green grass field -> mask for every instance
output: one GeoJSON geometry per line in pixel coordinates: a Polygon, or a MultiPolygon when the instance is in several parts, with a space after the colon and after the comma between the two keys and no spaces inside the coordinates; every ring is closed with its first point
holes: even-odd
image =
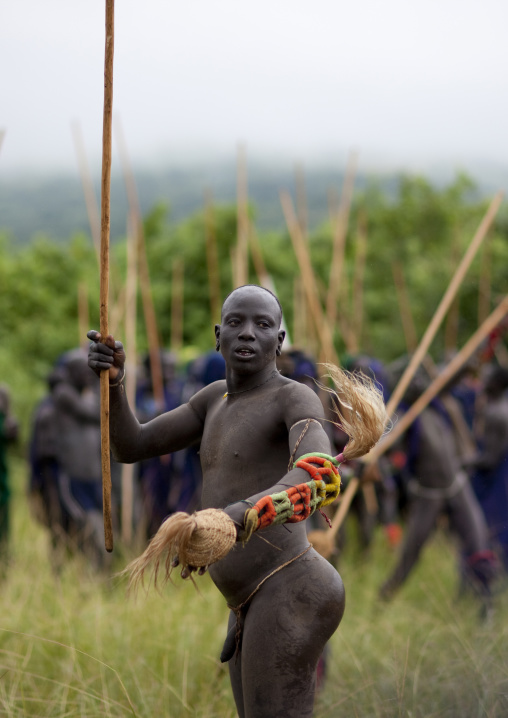
{"type": "MultiPolygon", "coordinates": [[[[0,641],[0,717],[45,716],[55,718],[108,716],[229,718],[236,715],[226,668],[218,662],[228,615],[224,601],[206,575],[197,579],[199,590],[178,578],[159,595],[155,592],[127,599],[123,581],[96,578],[81,560],[71,559],[57,578],[51,571],[46,533],[30,516],[24,495],[25,469],[21,462],[11,462],[14,489],[10,564],[1,588],[0,641]]],[[[351,540],[338,563],[347,590],[347,608],[341,627],[332,639],[327,683],[317,700],[315,714],[319,717],[477,717],[502,718],[508,715],[508,610],[505,593],[497,595],[494,615],[488,623],[478,621],[478,605],[471,596],[458,601],[454,546],[446,534],[438,533],[425,552],[422,561],[400,594],[388,605],[377,601],[377,590],[395,558],[380,532],[369,557],[361,557],[351,540]]],[[[114,570],[123,568],[126,560],[116,550],[114,570]]]]}

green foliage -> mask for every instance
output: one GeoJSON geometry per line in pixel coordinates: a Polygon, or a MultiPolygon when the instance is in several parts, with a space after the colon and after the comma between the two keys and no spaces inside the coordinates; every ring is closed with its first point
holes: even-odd
{"type": "Polygon", "coordinates": [[[80,281],[87,281],[93,286],[96,282],[97,266],[93,251],[88,249],[83,236],[75,236],[66,247],[43,237],[38,238],[31,244],[15,250],[5,236],[0,243],[0,378],[10,386],[15,412],[25,427],[35,402],[45,390],[45,379],[51,367],[60,354],[79,343],[77,319],[77,292],[80,281]]]}
{"type": "MultiPolygon", "coordinates": [[[[362,215],[367,221],[367,251],[363,291],[364,322],[359,340],[360,349],[387,362],[407,352],[392,272],[393,262],[401,263],[408,289],[409,303],[418,339],[422,336],[476,230],[487,204],[476,196],[473,183],[462,175],[447,187],[437,188],[421,177],[402,177],[390,196],[373,181],[355,196],[347,232],[345,262],[339,311],[347,317],[351,316],[358,228],[362,215]]],[[[11,386],[14,408],[26,428],[33,405],[45,390],[45,378],[58,355],[86,339],[78,336],[78,287],[83,282],[88,290],[89,326],[99,327],[99,272],[91,240],[84,235],[76,235],[65,244],[43,236],[20,248],[3,236],[0,240],[0,378],[11,386]]],[[[190,352],[207,351],[213,346],[213,325],[217,318],[211,316],[206,247],[206,218],[203,210],[174,225],[164,204],[156,205],[145,218],[144,227],[153,301],[163,346],[169,347],[171,335],[172,280],[174,259],[183,260],[184,284],[183,343],[190,352]]],[[[490,308],[505,294],[508,257],[508,215],[501,213],[468,273],[459,295],[458,347],[462,345],[478,326],[479,280],[484,256],[490,269],[490,308]]],[[[260,233],[259,241],[265,263],[283,307],[290,333],[302,318],[293,316],[294,283],[300,272],[288,233],[273,230],[260,233]]],[[[218,248],[221,298],[232,289],[231,254],[238,238],[235,206],[215,206],[212,229],[218,248]]],[[[312,262],[323,300],[329,280],[332,251],[332,228],[326,221],[308,237],[312,262]]],[[[110,317],[119,298],[126,274],[125,242],[112,244],[110,317]]],[[[148,349],[141,302],[138,298],[137,342],[140,353],[148,349]]],[[[443,326],[430,351],[436,360],[442,359],[445,332],[443,326]]],[[[340,355],[348,349],[336,327],[336,345],[340,355]]],[[[249,281],[258,282],[252,261],[249,268],[249,281]]],[[[122,325],[116,331],[119,337],[125,336],[122,325]]]]}
{"type": "MultiPolygon", "coordinates": [[[[145,232],[154,302],[156,306],[160,332],[166,344],[170,341],[171,329],[171,292],[173,263],[176,258],[183,260],[184,272],[184,344],[194,345],[206,352],[213,344],[213,324],[210,312],[209,285],[206,258],[206,230],[204,213],[199,212],[173,228],[162,222],[165,212],[163,207],[157,206],[145,220],[145,232]]],[[[236,242],[236,210],[231,207],[215,207],[214,212],[214,231],[216,239],[219,264],[220,280],[223,296],[231,290],[231,269],[230,258],[231,250],[236,242]]]]}

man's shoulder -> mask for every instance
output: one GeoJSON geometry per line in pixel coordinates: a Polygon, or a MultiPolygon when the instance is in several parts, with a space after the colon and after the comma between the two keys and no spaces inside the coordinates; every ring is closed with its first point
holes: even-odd
{"type": "Polygon", "coordinates": [[[189,403],[203,421],[211,404],[212,403],[223,397],[227,389],[225,380],[219,380],[201,389],[189,399],[189,403]]]}
{"type": "Polygon", "coordinates": [[[287,397],[289,398],[298,396],[307,397],[310,399],[317,396],[315,391],[307,385],[287,377],[281,377],[281,383],[278,390],[281,396],[287,397]]]}
{"type": "Polygon", "coordinates": [[[285,378],[285,382],[279,386],[277,398],[284,411],[291,418],[298,417],[298,419],[303,418],[321,418],[324,414],[324,409],[321,401],[318,395],[313,389],[306,385],[291,379],[285,378]]]}

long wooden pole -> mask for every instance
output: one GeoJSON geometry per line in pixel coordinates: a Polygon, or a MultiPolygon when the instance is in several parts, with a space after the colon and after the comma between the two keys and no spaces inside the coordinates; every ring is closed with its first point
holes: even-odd
{"type": "Polygon", "coordinates": [[[470,265],[489,229],[500,207],[503,196],[502,192],[498,192],[491,202],[469,246],[446,291],[418,347],[390,398],[387,407],[387,411],[390,416],[398,405],[414,374],[428,350],[461,284],[470,265]]]}
{"type": "Polygon", "coordinates": [[[117,332],[118,328],[125,317],[126,309],[126,286],[121,286],[116,299],[112,304],[110,315],[110,331],[114,336],[117,332]]]}
{"type": "Polygon", "coordinates": [[[407,351],[411,354],[416,350],[418,342],[415,328],[410,308],[408,292],[403,270],[401,263],[395,260],[391,265],[399,308],[407,351]]]}
{"type": "Polygon", "coordinates": [[[77,121],[71,124],[71,129],[73,137],[80,174],[92,239],[99,261],[100,261],[101,225],[101,221],[92,179],[89,169],[80,126],[77,121]]]}
{"type": "Polygon", "coordinates": [[[238,286],[246,284],[248,280],[248,231],[249,233],[248,207],[247,167],[245,147],[241,144],[238,148],[237,165],[237,247],[235,255],[236,263],[236,267],[234,277],[234,283],[238,286]]]}
{"type": "MultiPolygon", "coordinates": [[[[108,335],[109,255],[110,219],[110,203],[112,136],[113,74],[114,40],[114,0],[106,0],[104,93],[102,157],[101,198],[101,241],[100,264],[100,332],[103,342],[108,335]]],[[[113,538],[111,504],[111,481],[109,419],[109,370],[103,370],[100,377],[101,399],[101,455],[103,490],[103,506],[105,545],[107,552],[113,551],[113,538]]]]}
{"type": "Polygon", "coordinates": [[[335,219],[334,226],[333,248],[326,305],[326,314],[329,325],[333,327],[337,319],[337,307],[344,262],[345,243],[357,164],[357,153],[353,152],[348,159],[338,211],[335,219]]]}
{"type": "MultiPolygon", "coordinates": [[[[402,266],[398,261],[392,264],[392,269],[402,323],[405,337],[407,351],[410,355],[416,350],[418,344],[416,331],[411,309],[410,301],[402,266]]],[[[436,376],[436,367],[430,355],[426,354],[422,359],[422,363],[430,377],[436,376]]]]}
{"type": "MultiPolygon", "coordinates": [[[[436,377],[426,390],[401,418],[389,434],[381,441],[375,447],[364,459],[369,465],[375,463],[396,441],[467,361],[481,344],[508,313],[508,296],[507,294],[497,307],[446,367],[443,372],[436,377]]],[[[309,534],[309,539],[320,553],[326,557],[332,555],[335,536],[339,530],[348,512],[349,507],[360,484],[358,477],[352,477],[343,495],[337,511],[332,520],[332,527],[330,531],[314,531],[309,534]]]]}
{"type": "MultiPolygon", "coordinates": [[[[338,231],[337,227],[338,219],[342,212],[338,194],[333,186],[328,192],[328,206],[333,245],[335,246],[338,231]]],[[[353,328],[350,325],[351,318],[348,312],[343,310],[337,313],[336,320],[341,334],[347,350],[351,354],[355,353],[354,348],[353,328]]],[[[337,275],[340,276],[340,286],[337,290],[337,301],[345,306],[348,294],[348,280],[347,273],[343,271],[344,260],[343,255],[340,263],[340,267],[337,271],[337,275]]],[[[321,293],[326,306],[329,292],[323,283],[321,293]]],[[[338,249],[342,255],[346,247],[342,246],[338,249]]],[[[342,243],[342,239],[339,235],[339,242],[342,243]]]]}
{"type": "Polygon", "coordinates": [[[299,224],[290,195],[286,192],[280,192],[280,199],[286,222],[298,262],[308,303],[324,356],[326,360],[339,365],[338,356],[334,347],[331,328],[324,314],[319,298],[319,292],[310,259],[308,248],[302,236],[299,224]]]}
{"type": "Polygon", "coordinates": [[[395,442],[416,418],[452,378],[471,356],[490,333],[503,319],[508,313],[508,295],[506,295],[498,305],[445,368],[432,382],[426,390],[400,419],[392,430],[368,455],[371,461],[375,461],[392,446],[395,442]]]}
{"type": "Polygon", "coordinates": [[[183,324],[184,302],[184,261],[182,257],[174,257],[172,264],[171,310],[171,349],[177,353],[181,351],[183,344],[183,324]]]}
{"type": "MultiPolygon", "coordinates": [[[[134,408],[136,404],[136,359],[137,355],[136,340],[137,298],[137,249],[138,243],[137,236],[138,218],[131,213],[128,221],[127,242],[127,273],[125,287],[125,334],[126,344],[129,348],[126,364],[125,393],[130,406],[134,408]]],[[[132,536],[134,496],[134,464],[123,464],[121,477],[122,491],[122,503],[121,507],[122,525],[122,540],[127,545],[131,544],[132,536]]]]}
{"type": "MultiPolygon", "coordinates": [[[[388,416],[392,416],[432,341],[462,281],[464,276],[500,207],[503,195],[500,191],[493,199],[478,228],[463,259],[456,272],[427,330],[409,364],[398,383],[386,406],[388,416]]],[[[314,545],[325,556],[330,555],[333,549],[333,539],[343,522],[360,483],[356,477],[350,481],[332,522],[332,530],[328,532],[313,532],[314,545]]],[[[477,343],[467,356],[461,360],[463,364],[478,345],[501,320],[508,311],[508,298],[506,298],[498,308],[502,315],[496,310],[482,326],[464,348],[449,365],[455,365],[458,358],[464,356],[464,351],[478,335],[480,331],[484,331],[477,343]],[[502,309],[506,301],[506,310],[502,309]]],[[[401,420],[384,441],[379,443],[367,456],[363,457],[363,461],[369,464],[374,463],[383,452],[387,450],[409,424],[403,425],[401,420]]],[[[433,382],[432,386],[443,376],[444,372],[433,382]]],[[[452,376],[462,364],[459,363],[452,376]]],[[[447,380],[435,391],[437,393],[447,380]]]]}
{"type": "Polygon", "coordinates": [[[89,326],[88,295],[88,289],[86,281],[81,281],[78,285],[78,320],[79,344],[83,346],[83,339],[86,335],[89,326]]]}
{"type": "Polygon", "coordinates": [[[491,243],[488,239],[483,248],[481,262],[478,290],[478,324],[480,325],[488,315],[491,301],[491,243]]]}
{"type": "Polygon", "coordinates": [[[309,345],[309,340],[306,322],[307,316],[306,312],[307,308],[303,294],[302,280],[300,276],[296,276],[293,281],[293,335],[294,341],[297,347],[305,346],[305,344],[309,345]]]}
{"type": "Polygon", "coordinates": [[[248,235],[249,239],[249,246],[254,266],[260,285],[272,291],[271,287],[267,285],[270,281],[268,272],[264,260],[258,236],[255,227],[252,222],[249,222],[249,231],[248,235]]]}
{"type": "Polygon", "coordinates": [[[358,218],[358,226],[356,240],[356,248],[354,274],[352,292],[351,322],[350,326],[352,327],[353,353],[359,353],[361,346],[363,324],[363,303],[364,279],[367,249],[367,221],[365,213],[363,211],[358,218]]]}
{"type": "Polygon", "coordinates": [[[220,272],[216,233],[215,222],[215,217],[211,192],[208,190],[205,194],[205,231],[206,253],[211,315],[212,315],[212,324],[220,322],[221,295],[220,284],[220,272]]]}
{"type": "MultiPolygon", "coordinates": [[[[248,224],[248,246],[250,250],[254,266],[260,285],[274,294],[278,294],[273,280],[266,267],[264,260],[258,235],[254,224],[249,219],[248,224]]],[[[287,350],[291,345],[291,336],[284,316],[282,316],[281,328],[286,333],[284,345],[287,350]]]]}
{"type": "Polygon", "coordinates": [[[115,118],[115,133],[124,175],[130,212],[136,219],[136,234],[138,241],[138,266],[142,303],[148,340],[153,391],[155,400],[160,410],[164,410],[164,392],[160,351],[160,344],[156,318],[152,297],[144,231],[141,211],[136,184],[129,158],[121,124],[119,118],[115,118]]]}
{"type": "Polygon", "coordinates": [[[299,163],[295,168],[295,179],[296,201],[296,211],[303,239],[307,242],[308,240],[308,208],[306,188],[304,167],[299,163]]]}
{"type": "MultiPolygon", "coordinates": [[[[456,350],[458,341],[460,302],[458,293],[451,303],[446,320],[444,332],[444,338],[445,356],[450,358],[456,350]]],[[[452,268],[456,266],[460,256],[460,236],[457,226],[453,232],[450,255],[450,264],[452,268]]]]}

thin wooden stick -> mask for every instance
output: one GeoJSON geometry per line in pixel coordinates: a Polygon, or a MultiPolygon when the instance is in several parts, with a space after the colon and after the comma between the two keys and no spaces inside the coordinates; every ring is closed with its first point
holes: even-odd
{"type": "MultiPolygon", "coordinates": [[[[355,264],[353,282],[351,317],[351,327],[352,353],[356,354],[360,351],[361,345],[363,322],[363,302],[364,278],[367,248],[367,220],[365,212],[361,211],[358,218],[358,224],[356,240],[355,264]]],[[[362,492],[368,514],[372,516],[378,514],[379,506],[375,490],[372,483],[365,483],[362,487],[362,492]]]]}
{"type": "Polygon", "coordinates": [[[126,290],[125,286],[121,286],[115,301],[112,302],[112,308],[110,314],[110,332],[114,337],[117,332],[118,328],[125,317],[126,309],[126,290]]]}
{"type": "MultiPolygon", "coordinates": [[[[507,294],[497,307],[446,367],[433,381],[426,390],[401,418],[389,434],[375,446],[373,450],[362,460],[369,464],[375,463],[397,440],[415,420],[435,397],[467,361],[481,344],[508,313],[508,296],[507,294]]],[[[330,531],[313,532],[312,541],[316,539],[315,534],[323,534],[323,537],[317,536],[320,551],[325,555],[331,555],[333,548],[333,541],[345,518],[352,500],[360,484],[359,478],[354,477],[350,481],[343,495],[337,511],[332,520],[332,527],[330,531]]]]}
{"type": "Polygon", "coordinates": [[[280,192],[280,199],[287,226],[298,262],[308,303],[323,352],[326,360],[338,365],[339,361],[334,345],[330,326],[324,314],[319,298],[319,294],[316,279],[312,267],[308,248],[301,234],[300,227],[294,209],[293,203],[290,196],[287,192],[280,192]]]}
{"type": "MultiPolygon", "coordinates": [[[[138,218],[132,213],[129,218],[127,236],[127,273],[125,287],[125,334],[126,344],[129,348],[126,364],[125,390],[127,399],[131,408],[136,406],[136,359],[137,355],[136,340],[137,298],[137,252],[138,240],[137,236],[138,218]]],[[[133,464],[123,464],[121,477],[122,487],[122,504],[121,508],[122,524],[122,541],[129,546],[132,540],[134,493],[134,485],[133,464]]]]}
{"type": "MultiPolygon", "coordinates": [[[[477,250],[487,233],[500,207],[503,195],[500,191],[493,199],[478,228],[465,255],[454,276],[421,342],[387,404],[387,415],[392,415],[423,358],[453,299],[477,250]]],[[[481,343],[508,312],[508,294],[497,308],[450,363],[444,372],[437,377],[386,438],[362,459],[366,464],[372,464],[389,448],[467,360],[481,343]]],[[[312,539],[315,545],[324,556],[331,555],[333,548],[333,540],[347,514],[348,509],[360,483],[357,478],[352,478],[342,498],[343,508],[339,508],[332,521],[332,529],[328,532],[312,532],[319,535],[312,539]]]]}
{"type": "Polygon", "coordinates": [[[244,145],[238,146],[237,165],[237,250],[235,254],[236,263],[236,267],[234,275],[234,282],[237,287],[246,284],[248,280],[248,232],[249,234],[248,207],[247,171],[246,164],[246,153],[244,145]]]}
{"type": "Polygon", "coordinates": [[[252,222],[249,222],[249,246],[255,270],[259,281],[261,285],[266,288],[271,289],[268,285],[270,282],[269,275],[264,260],[258,236],[255,227],[252,222]]]}
{"type": "MultiPolygon", "coordinates": [[[[100,265],[100,332],[103,342],[108,335],[109,255],[111,166],[112,146],[113,65],[114,47],[114,0],[106,0],[106,17],[104,93],[102,167],[101,190],[101,242],[100,265]]],[[[111,504],[111,481],[109,419],[109,370],[103,370],[100,375],[101,397],[101,455],[103,490],[103,506],[105,545],[107,552],[113,551],[113,538],[111,504]]]]}
{"type": "Polygon", "coordinates": [[[345,173],[342,191],[334,229],[332,260],[331,260],[326,310],[326,314],[329,325],[333,327],[337,320],[337,307],[341,280],[343,272],[345,244],[357,164],[357,153],[353,152],[349,156],[345,173]]]}
{"type": "Polygon", "coordinates": [[[491,243],[488,238],[483,248],[481,262],[478,290],[478,326],[482,323],[488,315],[490,309],[491,299],[491,243]]]}
{"type": "Polygon", "coordinates": [[[71,127],[78,163],[81,178],[84,197],[93,244],[95,248],[98,260],[100,262],[101,228],[101,221],[92,179],[89,169],[80,126],[78,121],[71,123],[71,127]]]}
{"type": "Polygon", "coordinates": [[[209,289],[210,303],[210,307],[212,318],[212,324],[220,322],[221,301],[220,274],[214,213],[212,198],[210,192],[205,192],[205,235],[207,266],[209,289]]]}
{"type": "MultiPolygon", "coordinates": [[[[458,341],[459,319],[459,312],[460,306],[458,293],[451,303],[446,320],[444,334],[445,357],[450,357],[456,350],[458,341]]],[[[460,237],[457,226],[453,231],[450,255],[450,265],[453,269],[457,265],[460,255],[460,237]]]]}
{"type": "Polygon", "coordinates": [[[411,312],[407,287],[401,263],[395,260],[391,265],[401,319],[407,351],[410,355],[416,350],[418,342],[415,328],[411,312]]]}
{"type": "MultiPolygon", "coordinates": [[[[500,191],[493,199],[476,232],[467,251],[452,280],[427,330],[409,364],[398,383],[386,406],[388,416],[392,416],[424,356],[452,301],[476,252],[484,238],[501,204],[503,195],[500,191]]],[[[463,349],[452,361],[445,371],[435,379],[429,388],[415,404],[419,404],[422,397],[430,395],[429,402],[469,357],[493,328],[498,324],[508,311],[508,295],[498,308],[480,328],[463,349]],[[436,386],[435,394],[429,394],[429,390],[436,386]],[[447,376],[450,366],[457,367],[447,376]],[[443,384],[437,384],[441,380],[443,384]]],[[[342,500],[344,507],[338,510],[332,521],[332,529],[321,536],[315,536],[312,542],[325,557],[331,555],[333,548],[333,540],[347,514],[348,509],[360,484],[358,478],[353,478],[349,483],[342,500]]],[[[410,410],[384,440],[376,445],[363,460],[366,464],[373,464],[394,442],[417,415],[413,413],[413,406],[410,410]],[[408,420],[407,415],[414,417],[408,420]]],[[[424,404],[420,411],[428,405],[424,404]]]]}
{"type": "Polygon", "coordinates": [[[296,200],[296,210],[302,236],[304,241],[308,242],[308,207],[307,198],[304,169],[302,165],[298,164],[295,168],[295,178],[296,200]]]}
{"type": "Polygon", "coordinates": [[[0,151],[1,151],[5,137],[6,133],[6,131],[5,129],[1,129],[0,132],[0,151]]]}
{"type": "MultiPolygon", "coordinates": [[[[392,264],[392,270],[403,327],[406,342],[406,346],[408,354],[412,354],[417,348],[417,336],[412,314],[410,301],[402,266],[398,261],[392,264]]],[[[426,353],[421,361],[430,377],[436,376],[436,367],[430,355],[426,353]]]]}
{"type": "Polygon", "coordinates": [[[302,281],[300,277],[296,276],[293,281],[293,335],[296,346],[304,346],[308,339],[307,335],[306,320],[306,307],[305,300],[303,296],[303,292],[302,281]]]}
{"type": "Polygon", "coordinates": [[[165,405],[160,352],[160,343],[156,317],[152,297],[144,231],[141,211],[136,184],[129,158],[120,120],[116,116],[115,121],[115,132],[126,185],[127,196],[131,214],[136,217],[137,228],[136,235],[138,239],[138,263],[141,294],[150,355],[150,365],[154,397],[160,409],[163,410],[165,405]]]}
{"type": "Polygon", "coordinates": [[[88,288],[86,281],[81,281],[78,285],[78,321],[79,345],[83,345],[89,325],[88,288]]]}
{"type": "Polygon", "coordinates": [[[364,212],[361,212],[358,221],[358,227],[356,241],[355,265],[354,272],[352,298],[352,316],[351,327],[353,328],[352,337],[354,344],[352,353],[356,353],[360,352],[362,334],[363,320],[363,301],[364,281],[367,247],[367,220],[364,212]]]}
{"type": "Polygon", "coordinates": [[[446,291],[418,347],[391,396],[387,405],[387,412],[390,416],[396,408],[436,334],[448,309],[460,286],[472,261],[500,207],[503,196],[502,192],[498,192],[490,204],[469,246],[446,291]]]}
{"type": "MultiPolygon", "coordinates": [[[[328,207],[333,243],[334,244],[341,231],[340,225],[342,212],[338,196],[337,191],[333,187],[328,190],[328,207]]],[[[355,341],[349,313],[343,310],[337,314],[337,323],[347,350],[351,354],[355,353],[355,341]]],[[[337,289],[337,302],[345,307],[347,302],[348,292],[348,279],[347,275],[343,270],[344,260],[343,256],[345,249],[345,245],[339,248],[339,254],[342,254],[341,267],[337,271],[340,276],[340,285],[337,289]]],[[[324,297],[324,301],[326,305],[328,293],[325,288],[324,297]]],[[[344,198],[344,192],[341,197],[344,198]]]]}
{"type": "Polygon", "coordinates": [[[401,418],[389,434],[365,457],[371,463],[376,460],[391,447],[400,436],[467,361],[495,327],[499,324],[508,313],[508,294],[503,299],[441,373],[436,377],[425,391],[401,418]]]}
{"type": "Polygon", "coordinates": [[[184,260],[180,257],[174,257],[172,264],[171,313],[171,349],[176,352],[180,351],[183,345],[183,320],[184,298],[184,260]]]}
{"type": "MultiPolygon", "coordinates": [[[[248,231],[249,245],[254,266],[260,285],[277,295],[276,288],[272,276],[269,274],[264,261],[258,235],[254,224],[249,219],[248,226],[248,231]]],[[[291,347],[291,336],[283,314],[281,325],[281,329],[286,333],[284,344],[285,348],[291,347]]]]}

